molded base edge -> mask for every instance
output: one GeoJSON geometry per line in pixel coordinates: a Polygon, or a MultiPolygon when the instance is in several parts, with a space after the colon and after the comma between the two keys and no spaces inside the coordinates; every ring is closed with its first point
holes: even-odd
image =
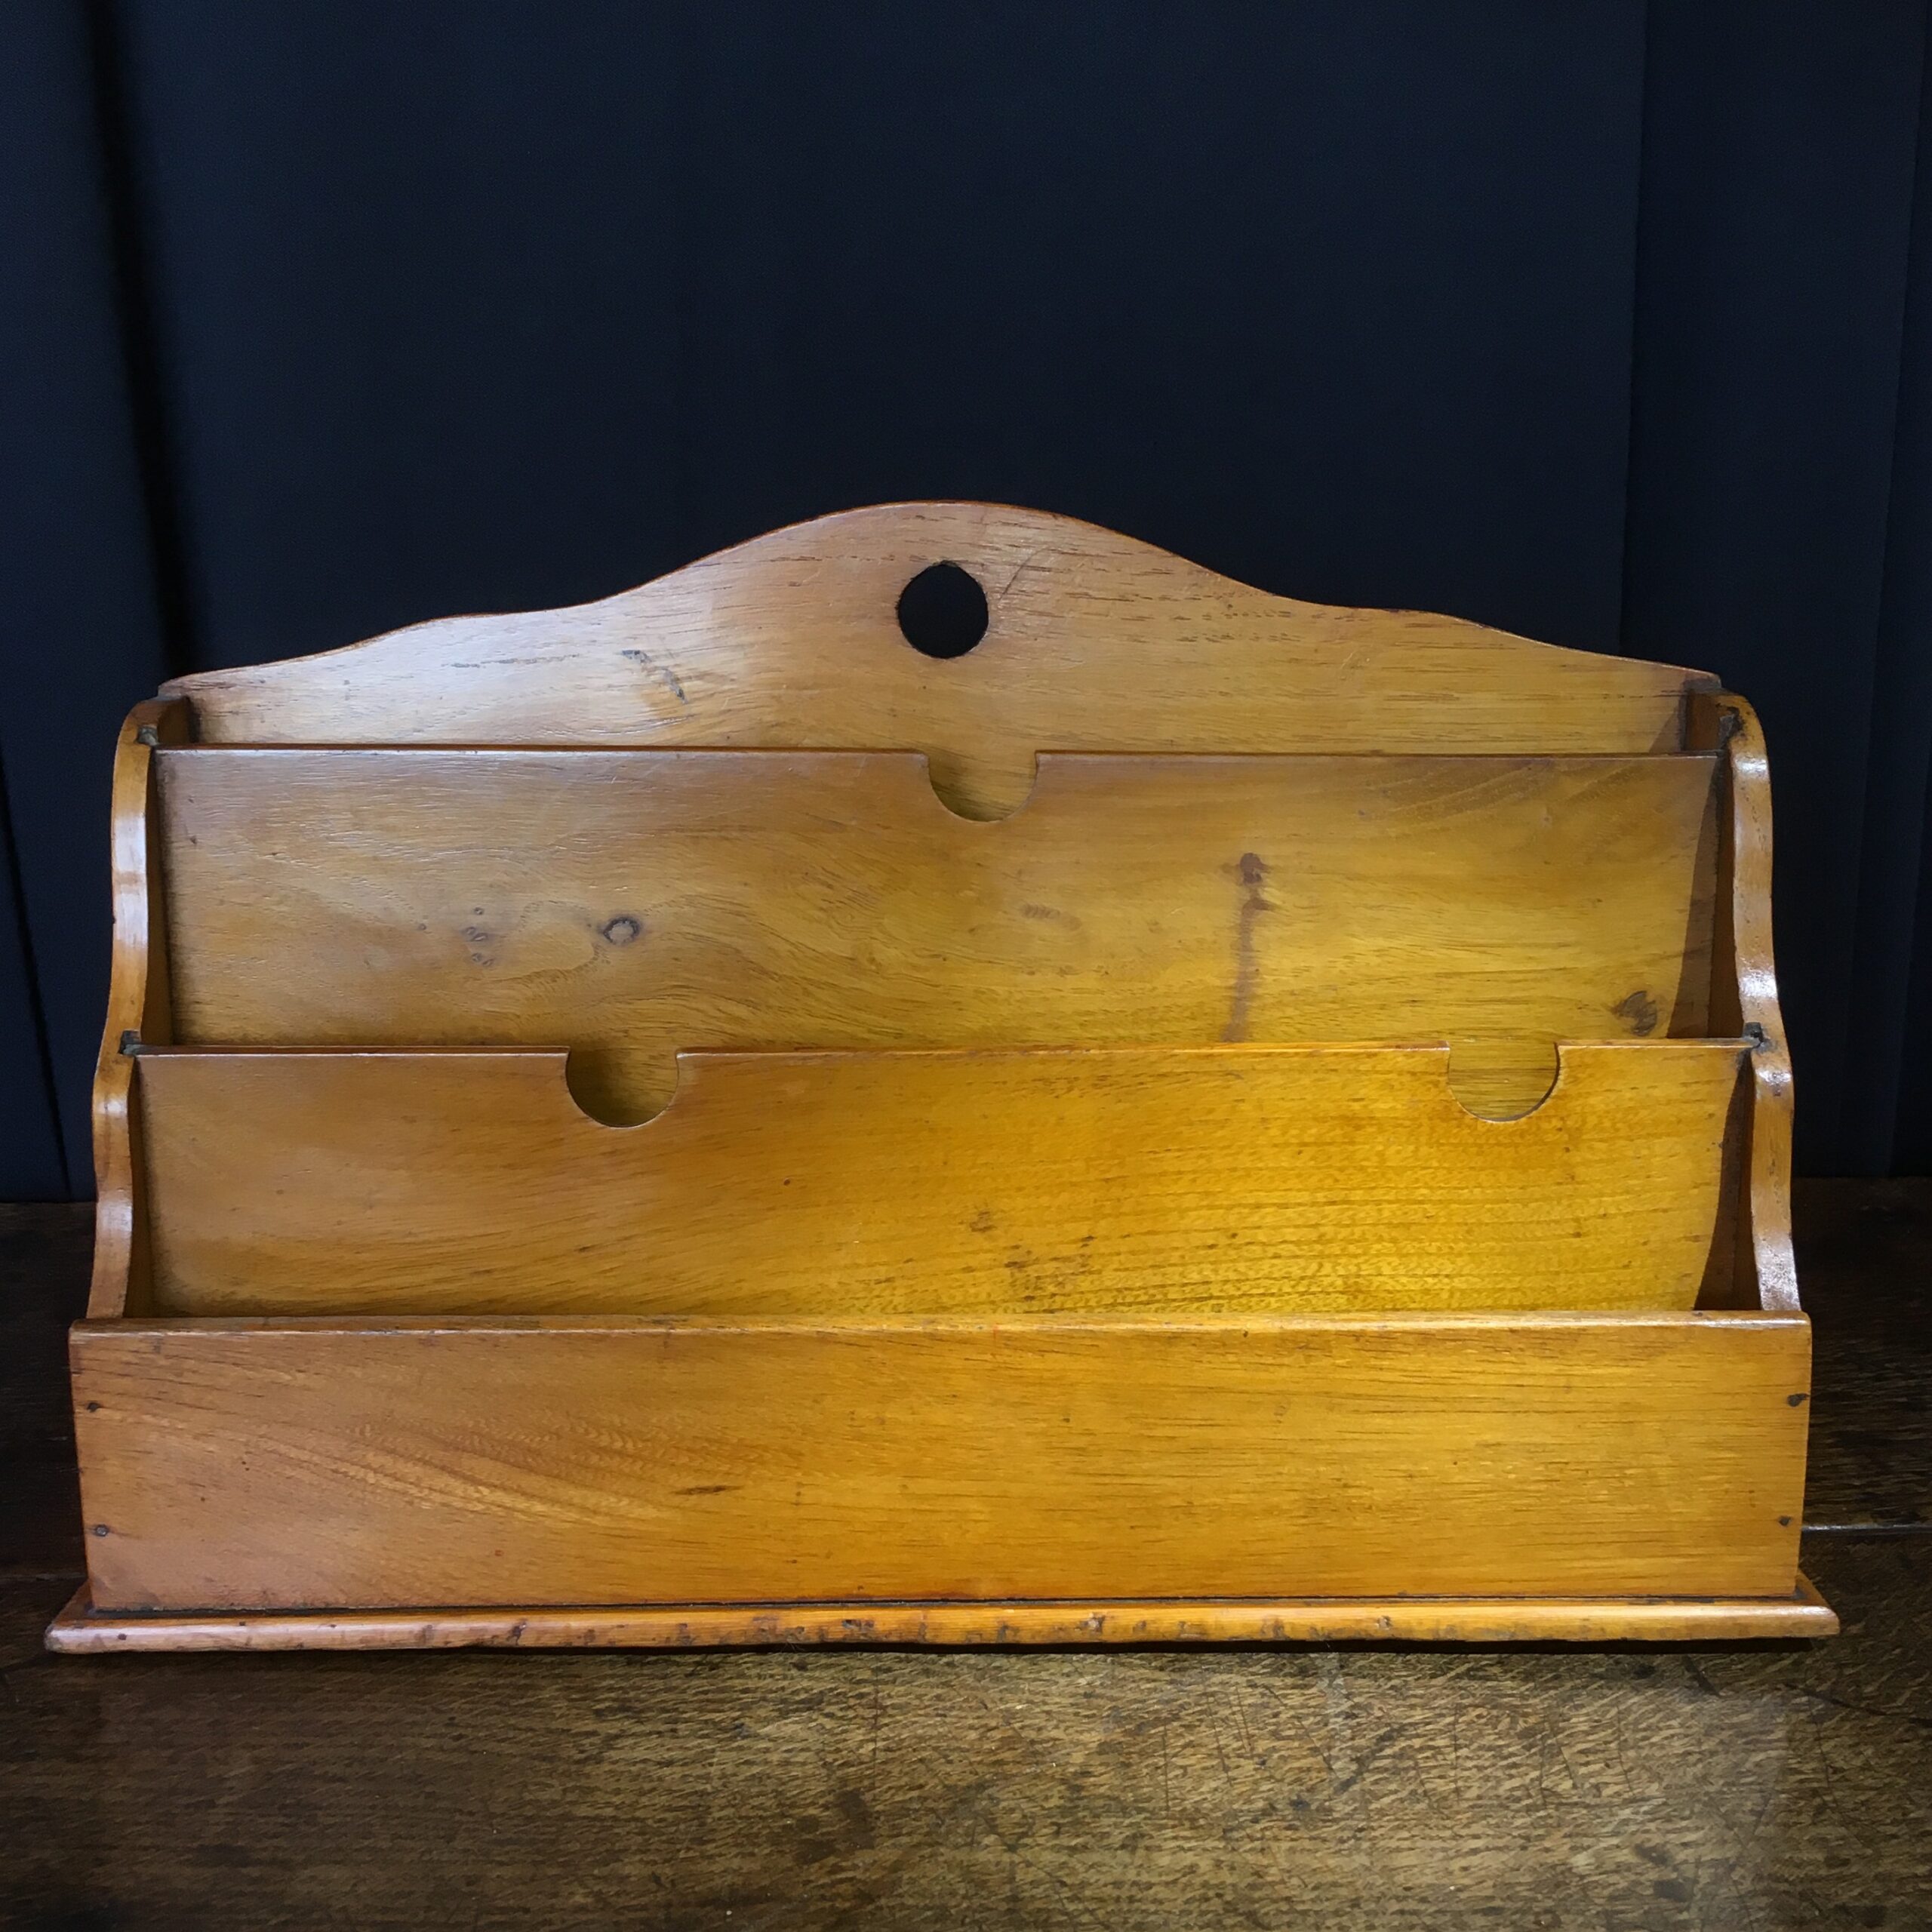
{"type": "Polygon", "coordinates": [[[1772,1599],[1447,1598],[1173,1600],[1141,1602],[876,1603],[662,1607],[178,1614],[96,1612],[85,1584],[47,1630],[47,1648],[60,1653],[383,1649],[779,1647],[823,1644],[998,1645],[1392,1641],[1461,1643],[1656,1641],[1831,1636],[1839,1620],[1801,1574],[1791,1596],[1772,1599]]]}

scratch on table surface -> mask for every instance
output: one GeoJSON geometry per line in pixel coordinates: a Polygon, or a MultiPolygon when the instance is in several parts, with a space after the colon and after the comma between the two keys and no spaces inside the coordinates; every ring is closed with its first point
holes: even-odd
{"type": "Polygon", "coordinates": [[[1004,584],[1001,586],[999,594],[1002,596],[1011,592],[1020,577],[1041,553],[1036,547],[1027,551],[1015,567],[1004,584]]]}

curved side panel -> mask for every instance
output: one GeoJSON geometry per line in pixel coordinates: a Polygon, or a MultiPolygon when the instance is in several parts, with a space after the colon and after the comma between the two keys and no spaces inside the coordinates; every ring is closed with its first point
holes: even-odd
{"type": "Polygon", "coordinates": [[[1681,748],[1686,694],[1716,688],[1706,673],[1549,646],[1452,617],[1321,606],[1267,594],[1114,532],[1038,512],[971,503],[887,505],[825,518],[759,537],[616,597],[565,610],[437,620],[305,660],[195,675],[165,688],[192,701],[200,737],[213,743],[586,744],[925,750],[941,795],[967,816],[998,816],[1025,798],[1039,750],[1643,752],[1681,748]],[[966,568],[986,593],[990,623],[979,645],[949,660],[921,656],[901,634],[896,610],[907,582],[941,561],[966,568]]]}
{"type": "Polygon", "coordinates": [[[97,1186],[96,1244],[88,1314],[96,1320],[127,1313],[146,1287],[145,1242],[137,1220],[140,1164],[137,1130],[129,1107],[134,1063],[127,1044],[164,1043],[171,1037],[171,1014],[159,888],[159,841],[152,820],[153,749],[186,741],[188,709],[180,700],[162,699],[136,704],[125,721],[117,743],[112,795],[111,852],[113,937],[109,1003],[94,1088],[92,1133],[97,1186]]]}
{"type": "Polygon", "coordinates": [[[1767,758],[1761,730],[1755,709],[1743,698],[1726,693],[1722,703],[1737,716],[1727,743],[1732,804],[1732,937],[1742,1031],[1755,1042],[1748,1186],[1751,1246],[1759,1305],[1767,1310],[1795,1311],[1800,1306],[1791,1233],[1791,1183],[1793,1108],[1792,1069],[1779,1003],[1773,943],[1772,908],[1772,813],[1767,758]]]}

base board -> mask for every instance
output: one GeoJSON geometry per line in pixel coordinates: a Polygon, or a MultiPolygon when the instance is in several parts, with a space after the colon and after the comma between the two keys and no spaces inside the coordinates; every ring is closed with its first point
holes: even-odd
{"type": "Polygon", "coordinates": [[[1837,1616],[1801,1574],[1791,1597],[1772,1599],[1661,1598],[1541,1599],[1508,1598],[1171,1601],[1090,1604],[1046,1602],[802,1604],[192,1614],[97,1613],[85,1584],[48,1629],[46,1646],[54,1652],[494,1648],[673,1648],[863,1644],[989,1646],[1160,1643],[1396,1641],[1460,1643],[1658,1641],[1831,1636],[1839,1629],[1837,1616]]]}

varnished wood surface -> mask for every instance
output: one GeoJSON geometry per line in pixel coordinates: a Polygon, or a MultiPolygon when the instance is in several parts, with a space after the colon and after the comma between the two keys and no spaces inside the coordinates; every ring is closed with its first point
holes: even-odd
{"type": "Polygon", "coordinates": [[[1730,1023],[1730,1002],[1734,989],[1740,1023],[1758,1040],[1753,1061],[1755,1094],[1750,1112],[1749,1158],[1743,1200],[1747,1212],[1750,1271],[1758,1306],[1795,1309],[1800,1304],[1792,1239],[1790,1202],[1794,1102],[1792,1068],[1781,1014],[1773,954],[1771,806],[1767,755],[1756,714],[1749,703],[1727,693],[1722,702],[1722,732],[1726,738],[1730,808],[1727,853],[1731,885],[1728,907],[1727,965],[1718,997],[1722,1023],[1730,1023]]]}
{"type": "Polygon", "coordinates": [[[1256,1641],[1601,1642],[1638,1637],[1651,1641],[1820,1638],[1837,1632],[1838,1617],[1801,1574],[1794,1590],[1780,1598],[1692,1597],[1599,1599],[1406,1597],[1080,1603],[1032,1601],[703,1606],[672,1609],[481,1610],[402,1612],[119,1614],[97,1611],[85,1584],[48,1632],[49,1648],[71,1655],[180,1650],[308,1651],[334,1648],[685,1648],[697,1645],[925,1644],[991,1646],[1256,1641]]]}
{"type": "Polygon", "coordinates": [[[182,747],[158,753],[176,1037],[184,1042],[309,1044],[520,1044],[577,1049],[580,1091],[607,1118],[642,1119],[669,1097],[678,1048],[1472,1040],[1463,1097],[1479,1111],[1519,1112],[1548,1088],[1552,1040],[1701,1035],[1708,1024],[1715,845],[1713,758],[1045,758],[1025,808],[994,825],[958,818],[934,798],[922,760],[911,754],[247,750],[182,747]]]}
{"type": "Polygon", "coordinates": [[[1543,645],[1447,616],[1319,607],[1258,592],[1122,535],[1036,511],[974,503],[913,503],[872,507],[771,533],[617,597],[573,609],[441,620],[309,659],[197,674],[165,688],[191,703],[199,736],[211,742],[601,743],[915,749],[929,753],[941,793],[976,816],[1011,811],[1028,793],[1035,752],[1054,750],[1649,752],[1681,746],[1687,695],[1715,688],[1708,674],[1543,645]],[[906,644],[894,614],[902,589],[918,571],[943,561],[968,569],[986,592],[991,622],[983,641],[963,657],[937,662],[906,644]]]}
{"type": "Polygon", "coordinates": [[[1566,1046],[1555,1090],[1527,1118],[1501,1123],[1472,1117],[1453,1094],[1446,1048],[1275,1048],[685,1056],[675,1100],[648,1125],[615,1130],[586,1117],[568,1090],[562,1054],[144,1052],[138,1076],[155,1312],[164,1314],[615,1314],[775,1318],[1070,1313],[1137,1316],[1433,1309],[1689,1309],[1711,1251],[1743,1048],[1711,1042],[1566,1046]]]}
{"type": "Polygon", "coordinates": [[[1793,1587],[1809,1386],[1809,1327],[1801,1316],[1447,1317],[747,1326],[587,1321],[88,1323],[72,1341],[77,1423],[94,1601],[107,1609],[276,1608],[1370,1595],[1786,1595],[1793,1587]]]}
{"type": "Polygon", "coordinates": [[[1920,1932],[1932,1921],[1932,1537],[1807,1539],[1806,1564],[1848,1617],[1847,1635],[1825,1644],[1546,1650],[1395,1647],[414,1654],[49,1658],[38,1634],[68,1587],[55,1581],[0,1590],[1,1921],[29,1931],[205,1932],[210,1925],[451,1932],[731,1931],[878,1925],[923,1932],[1331,1927],[1419,1932],[1782,1932],[1787,1927],[1920,1932]]]}
{"type": "MultiPolygon", "coordinates": [[[[1796,1185],[1798,1256],[1814,1320],[1814,1397],[1805,1521],[1900,1529],[1932,1524],[1932,1367],[1925,1361],[1932,1335],[1925,1284],[1932,1280],[1932,1182],[1800,1180],[1796,1185]]],[[[0,1485],[0,1564],[78,1576],[84,1554],[75,1479],[67,1329],[86,1305],[92,1218],[85,1204],[0,1208],[0,1450],[8,1479],[0,1485]]]]}
{"type": "MultiPolygon", "coordinates": [[[[1,1558],[55,1572],[0,1585],[0,1923],[29,1932],[205,1932],[208,1926],[506,1932],[885,1925],[958,1932],[1094,1924],[1132,1932],[1184,1925],[1708,1932],[1932,1927],[1932,1534],[1807,1536],[1803,1564],[1846,1620],[1829,1643],[1647,1649],[1392,1648],[350,1654],[51,1658],[40,1641],[78,1574],[69,1502],[19,1518],[1,1558]]],[[[1795,1232],[1818,1346],[1809,1521],[1932,1521],[1932,1435],[1923,1395],[1932,1374],[1932,1183],[1799,1183],[1795,1232]]],[[[0,1438],[11,1457],[0,1493],[26,1498],[23,1469],[57,1469],[65,1389],[57,1329],[84,1298],[89,1242],[85,1209],[0,1210],[0,1271],[19,1344],[0,1352],[7,1414],[44,1421],[0,1438]]]]}
{"type": "Polygon", "coordinates": [[[189,727],[186,707],[178,701],[152,700],[135,705],[125,721],[116,745],[112,790],[110,856],[113,914],[113,947],[109,996],[92,1096],[91,1124],[97,1200],[94,1282],[90,1300],[96,1314],[109,1316],[146,1299],[148,1251],[139,1212],[140,1151],[129,1106],[133,1068],[122,1048],[129,1036],[161,1044],[174,1037],[161,859],[161,826],[154,772],[155,748],[180,741],[189,727]]]}

